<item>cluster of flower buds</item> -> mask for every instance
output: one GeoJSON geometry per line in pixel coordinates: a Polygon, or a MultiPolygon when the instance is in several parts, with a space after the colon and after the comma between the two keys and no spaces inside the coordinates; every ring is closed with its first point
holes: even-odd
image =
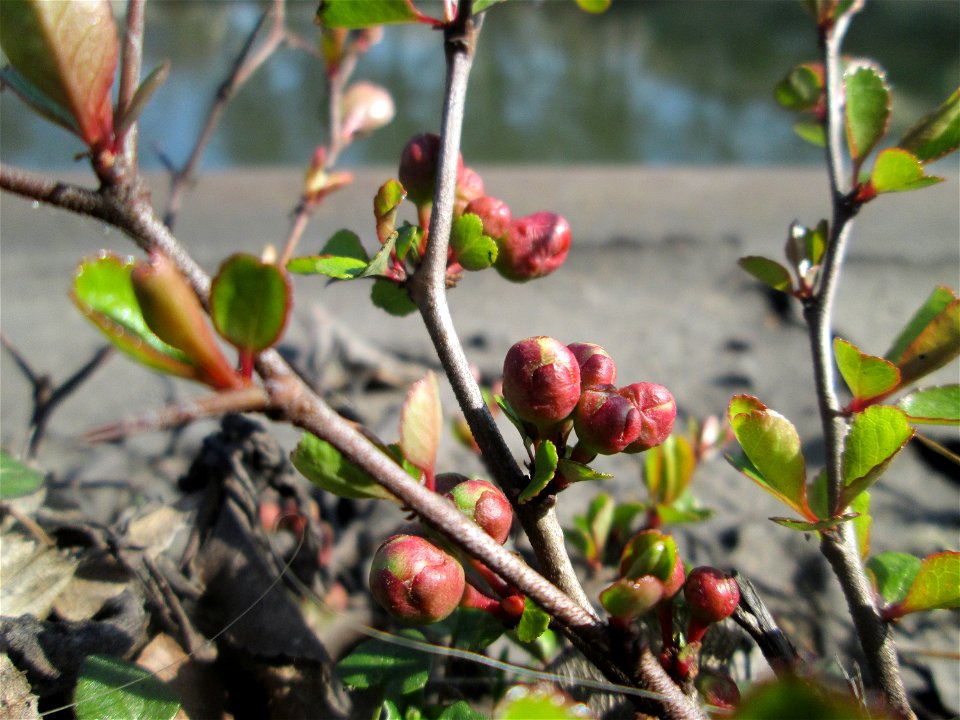
{"type": "Polygon", "coordinates": [[[614,385],[617,375],[615,362],[599,344],[577,343],[566,346],[551,337],[540,336],[519,341],[508,350],[503,367],[503,395],[517,416],[531,427],[531,437],[564,440],[571,427],[576,430],[578,444],[573,453],[573,460],[588,462],[599,454],[630,453],[641,452],[662,443],[672,430],[676,414],[676,404],[669,390],[655,383],[635,383],[619,388],[614,385]]]}
{"type": "MultiPolygon", "coordinates": [[[[373,596],[387,612],[400,621],[411,624],[428,624],[444,620],[458,607],[476,608],[490,612],[507,623],[515,623],[523,612],[524,604],[522,595],[474,559],[462,559],[439,547],[440,542],[419,535],[402,534],[391,537],[379,547],[375,554],[369,577],[369,583],[373,596]]],[[[468,478],[456,473],[437,474],[435,489],[501,545],[507,540],[513,518],[512,509],[508,500],[501,490],[488,481],[468,478]]]]}
{"type": "Polygon", "coordinates": [[[655,608],[663,608],[668,618],[671,612],[669,603],[684,585],[685,570],[672,536],[654,530],[645,530],[632,537],[625,547],[622,553],[618,580],[600,594],[601,603],[610,614],[615,623],[627,625],[655,608]]]}

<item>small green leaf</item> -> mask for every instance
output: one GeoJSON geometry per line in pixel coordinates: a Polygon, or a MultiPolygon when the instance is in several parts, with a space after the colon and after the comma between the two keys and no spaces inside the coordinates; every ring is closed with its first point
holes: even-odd
{"type": "Polygon", "coordinates": [[[397,230],[398,233],[395,245],[395,251],[399,260],[403,261],[411,250],[415,250],[419,248],[423,237],[423,230],[419,227],[406,223],[397,230]]]}
{"type": "Polygon", "coordinates": [[[393,232],[386,240],[371,260],[369,264],[358,277],[366,277],[387,276],[387,268],[390,262],[398,235],[398,232],[393,232]]]}
{"type": "Polygon", "coordinates": [[[872,517],[869,512],[870,499],[870,495],[869,491],[862,491],[854,500],[850,505],[850,510],[858,515],[853,522],[857,540],[859,553],[862,560],[865,560],[869,553],[870,545],[870,538],[872,523],[872,517]]]}
{"type": "Polygon", "coordinates": [[[504,623],[488,612],[480,609],[459,607],[452,614],[442,621],[431,625],[431,630],[441,632],[445,629],[449,632],[451,646],[473,652],[481,652],[505,633],[504,623]]]}
{"type": "Polygon", "coordinates": [[[44,475],[40,472],[21,463],[5,451],[0,450],[0,500],[5,501],[32,494],[41,488],[44,483],[44,475]]]}
{"type": "Polygon", "coordinates": [[[841,492],[839,509],[846,508],[858,494],[867,488],[883,473],[887,466],[913,436],[914,430],[909,424],[903,411],[895,407],[875,405],[855,415],[851,429],[846,439],[843,456],[843,475],[844,487],[841,492]]]}
{"type": "Polygon", "coordinates": [[[826,134],[822,123],[814,121],[802,121],[794,124],[793,129],[796,135],[806,142],[818,147],[826,147],[826,134]]]}
{"type": "Polygon", "coordinates": [[[651,530],[639,532],[629,539],[621,554],[620,567],[620,576],[634,581],[648,575],[664,582],[672,577],[678,556],[678,550],[675,541],[671,535],[651,530]]]}
{"type": "Polygon", "coordinates": [[[757,256],[748,256],[738,259],[739,266],[765,284],[777,290],[787,293],[792,290],[792,281],[789,271],[780,264],[768,258],[757,256]]]}
{"type": "Polygon", "coordinates": [[[616,503],[608,493],[601,493],[589,504],[587,515],[590,534],[600,548],[606,544],[612,525],[614,511],[616,503]]]}
{"type": "Polygon", "coordinates": [[[349,280],[360,277],[369,266],[369,257],[358,236],[349,230],[340,230],[331,237],[317,255],[294,258],[287,263],[288,272],[300,274],[320,274],[337,279],[349,280]]]}
{"type": "Polygon", "coordinates": [[[589,710],[584,704],[576,702],[560,689],[547,685],[517,685],[507,690],[494,709],[493,716],[499,720],[581,720],[585,717],[589,717],[589,710]]]}
{"type": "Polygon", "coordinates": [[[451,231],[450,245],[455,260],[459,263],[468,271],[477,271],[485,269],[493,265],[497,257],[498,247],[493,239],[483,234],[483,227],[481,219],[473,213],[466,213],[455,220],[451,231]]]}
{"type": "Polygon", "coordinates": [[[941,286],[934,289],[930,296],[901,332],[885,357],[898,366],[901,372],[901,384],[906,385],[941,367],[960,354],[960,302],[950,289],[941,286]]]}
{"type": "MultiPolygon", "coordinates": [[[[385,696],[407,695],[423,688],[428,682],[433,660],[432,654],[381,640],[369,640],[362,643],[336,664],[336,673],[345,685],[358,689],[380,688],[385,696]]],[[[401,636],[425,642],[423,634],[415,630],[409,629],[400,632],[401,636]]]]}
{"type": "Polygon", "coordinates": [[[926,175],[923,164],[913,155],[907,151],[899,148],[887,148],[879,153],[870,177],[870,184],[877,193],[901,192],[920,189],[943,181],[942,177],[926,175]]]}
{"type": "Polygon", "coordinates": [[[550,615],[542,609],[532,600],[528,597],[524,597],[524,609],[517,628],[517,636],[521,643],[531,643],[541,636],[547,629],[551,620],[550,615]]]}
{"type": "Polygon", "coordinates": [[[374,214],[376,219],[377,235],[380,242],[385,243],[387,239],[395,230],[396,216],[403,201],[406,196],[406,192],[401,183],[394,179],[390,179],[380,187],[374,198],[374,214]]]}
{"type": "Polygon", "coordinates": [[[580,9],[588,13],[595,14],[600,14],[605,12],[610,6],[613,0],[575,0],[580,9]]]}
{"type": "Polygon", "coordinates": [[[199,373],[184,353],[162,341],[147,325],[133,289],[131,273],[134,264],[132,259],[123,260],[113,255],[105,254],[95,260],[84,260],[77,269],[70,297],[84,315],[100,329],[112,343],[135,360],[151,368],[190,379],[198,379],[199,373]]]}
{"type": "Polygon", "coordinates": [[[537,496],[548,485],[555,475],[558,465],[558,454],[555,446],[550,440],[545,440],[539,446],[536,451],[534,463],[534,472],[530,483],[521,493],[518,499],[519,504],[525,503],[537,496]]]}
{"type": "Polygon", "coordinates": [[[799,436],[793,424],[781,415],[765,406],[756,398],[745,395],[737,395],[731,401],[728,408],[728,417],[732,428],[745,454],[756,471],[756,475],[744,472],[766,490],[809,520],[818,520],[807,505],[805,477],[805,462],[802,454],[799,436]]]}
{"type": "Polygon", "coordinates": [[[866,157],[886,133],[890,112],[890,102],[889,89],[882,74],[876,67],[860,67],[845,77],[845,124],[847,140],[851,158],[858,163],[866,157]]]}
{"type": "Polygon", "coordinates": [[[866,564],[866,569],[872,580],[875,588],[880,595],[888,604],[895,604],[905,597],[921,566],[921,559],[906,553],[896,552],[884,552],[871,557],[866,564]]]}
{"type": "Polygon", "coordinates": [[[954,425],[960,424],[960,384],[953,384],[916,390],[901,398],[897,406],[906,413],[908,421],[914,424],[931,424],[954,425]]]}
{"type": "Polygon", "coordinates": [[[123,718],[131,720],[172,720],[180,710],[180,702],[167,686],[147,670],[118,658],[101,655],[89,655],[81,666],[74,696],[76,716],[78,720],[98,720],[102,718],[123,718]]]}
{"type": "Polygon", "coordinates": [[[425,377],[414,383],[409,392],[401,411],[400,428],[400,444],[404,457],[411,463],[429,475],[433,476],[442,428],[442,414],[437,377],[433,371],[428,371],[425,377]]]}
{"type": "Polygon", "coordinates": [[[371,292],[371,299],[374,305],[395,316],[405,316],[417,310],[416,305],[410,297],[405,287],[394,281],[383,278],[377,278],[373,284],[371,292]]]}
{"type": "Polygon", "coordinates": [[[906,594],[898,608],[898,615],[925,610],[960,608],[960,552],[947,551],[934,554],[924,558],[906,594]]]}
{"type": "Polygon", "coordinates": [[[275,344],[279,339],[287,323],[292,301],[292,288],[287,274],[274,264],[263,262],[255,256],[247,254],[236,254],[227,259],[221,266],[211,285],[209,302],[211,317],[218,334],[243,352],[257,353],[275,344]]]}
{"type": "Polygon", "coordinates": [[[857,516],[853,512],[839,516],[813,522],[781,517],[774,517],[768,518],[773,522],[786,528],[802,532],[819,532],[837,527],[840,524],[854,520],[857,516]]]}
{"type": "Polygon", "coordinates": [[[659,446],[652,448],[646,452],[643,477],[652,503],[670,505],[685,493],[691,481],[697,463],[694,451],[689,441],[684,437],[672,434],[659,446]]]}
{"type": "Polygon", "coordinates": [[[708,508],[701,507],[692,492],[688,489],[668,505],[660,503],[656,505],[656,513],[663,525],[671,525],[703,521],[708,519],[713,515],[713,511],[708,508]]]}
{"type": "Polygon", "coordinates": [[[327,27],[356,29],[379,25],[420,21],[423,16],[418,12],[409,0],[364,0],[360,2],[353,0],[322,0],[316,15],[317,21],[327,27]]]}
{"type": "Polygon", "coordinates": [[[835,358],[840,372],[855,399],[862,401],[884,396],[892,392],[898,387],[900,380],[900,373],[897,367],[885,359],[865,354],[852,344],[836,336],[833,343],[835,358]]]}
{"type": "Polygon", "coordinates": [[[506,0],[475,0],[473,4],[473,11],[474,15],[478,14],[485,11],[492,6],[504,1],[506,0]]]}
{"type": "Polygon", "coordinates": [[[460,700],[451,705],[447,706],[436,720],[488,720],[487,716],[480,712],[473,710],[466,701],[460,700]]]}
{"type": "Polygon", "coordinates": [[[523,420],[519,418],[514,410],[507,400],[501,395],[496,395],[495,400],[496,404],[503,412],[505,416],[514,426],[520,434],[525,446],[529,446],[532,441],[525,427],[523,420]]]}
{"type": "Polygon", "coordinates": [[[614,476],[612,474],[597,471],[587,465],[563,458],[558,460],[557,467],[558,472],[570,483],[610,479],[614,476]]]}
{"type": "Polygon", "coordinates": [[[921,162],[928,163],[958,149],[960,145],[960,89],[956,89],[943,104],[927,115],[923,117],[906,132],[899,142],[898,146],[914,154],[921,162]]]}
{"type": "Polygon", "coordinates": [[[291,460],[295,468],[316,485],[341,497],[360,499],[372,498],[377,499],[395,500],[394,496],[375,481],[372,477],[345,458],[334,446],[310,433],[304,433],[300,441],[291,454],[291,460]]]}
{"type": "Polygon", "coordinates": [[[800,111],[813,109],[820,102],[824,88],[824,78],[822,65],[817,64],[802,64],[792,69],[774,88],[774,97],[780,106],[789,110],[800,111]]]}

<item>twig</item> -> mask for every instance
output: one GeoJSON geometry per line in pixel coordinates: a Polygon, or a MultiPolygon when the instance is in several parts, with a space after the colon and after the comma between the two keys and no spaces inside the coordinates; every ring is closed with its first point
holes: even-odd
{"type": "Polygon", "coordinates": [[[780,628],[757,593],[751,581],[734,571],[733,575],[740,590],[740,601],[732,616],[735,622],[748,633],[760,649],[768,663],[778,677],[792,676],[803,663],[790,641],[780,628]]]}
{"type": "MultiPolygon", "coordinates": [[[[120,118],[124,117],[129,109],[139,84],[142,66],[142,61],[145,0],[128,0],[126,14],[126,30],[124,38],[116,115],[120,118]]],[[[118,134],[116,140],[125,158],[126,168],[136,167],[137,139],[137,126],[136,122],[118,134]]]]}

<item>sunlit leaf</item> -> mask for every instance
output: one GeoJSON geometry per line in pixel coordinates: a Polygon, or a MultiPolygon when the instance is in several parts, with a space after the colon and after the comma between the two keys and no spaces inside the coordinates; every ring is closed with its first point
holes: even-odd
{"type": "Polygon", "coordinates": [[[613,478],[612,474],[598,471],[584,464],[567,459],[562,458],[558,460],[557,467],[558,472],[570,483],[599,480],[603,480],[613,478]]]}
{"type": "Polygon", "coordinates": [[[883,552],[869,558],[866,565],[866,570],[880,596],[889,604],[895,604],[905,597],[921,565],[921,559],[909,554],[900,552],[883,552]]]}
{"type": "Polygon", "coordinates": [[[369,265],[369,257],[358,236],[349,230],[340,230],[332,236],[317,255],[294,258],[287,263],[288,272],[300,274],[320,274],[337,279],[353,279],[362,275],[369,265]]]}
{"type": "Polygon", "coordinates": [[[909,421],[915,424],[932,424],[955,425],[960,424],[960,384],[948,385],[919,389],[912,392],[900,399],[898,407],[905,412],[909,421]]]}
{"type": "Polygon", "coordinates": [[[815,121],[802,121],[794,124],[793,127],[795,134],[803,140],[817,147],[824,147],[826,144],[826,135],[824,127],[822,123],[815,121]]]}
{"type": "MultiPolygon", "coordinates": [[[[335,665],[336,674],[344,684],[352,688],[363,689],[380,688],[383,694],[388,696],[407,695],[422,689],[428,681],[433,663],[433,655],[423,651],[383,640],[376,639],[362,642],[335,665]]],[[[424,634],[412,629],[401,631],[401,636],[425,643],[424,634]]]]}
{"type": "Polygon", "coordinates": [[[865,354],[852,344],[836,336],[833,344],[835,358],[840,372],[855,399],[862,401],[887,395],[898,387],[900,379],[900,373],[897,367],[885,359],[865,354]]]}
{"type": "Polygon", "coordinates": [[[895,341],[886,358],[898,366],[901,372],[901,384],[906,385],[941,367],[960,354],[960,302],[951,290],[942,286],[936,288],[924,304],[911,319],[895,341]]]}
{"type": "Polygon", "coordinates": [[[849,508],[852,512],[858,514],[853,523],[856,535],[859,553],[862,561],[869,555],[872,521],[872,517],[869,512],[870,500],[870,495],[869,491],[863,491],[854,499],[849,508]]]}
{"type": "Polygon", "coordinates": [[[98,720],[102,718],[123,718],[131,720],[172,720],[180,710],[180,702],[168,687],[150,672],[138,666],[115,657],[100,655],[91,655],[86,657],[80,669],[74,697],[76,716],[78,720],[98,720]]]}
{"type": "Polygon", "coordinates": [[[44,474],[20,462],[6,452],[0,449],[0,500],[4,501],[32,494],[41,488],[44,483],[44,474]]]}
{"type": "Polygon", "coordinates": [[[586,518],[590,535],[596,543],[598,549],[605,545],[611,529],[616,503],[608,493],[600,493],[589,505],[586,518]]]}
{"type": "Polygon", "coordinates": [[[434,372],[428,371],[425,377],[415,382],[411,388],[401,411],[400,430],[400,445],[406,459],[429,475],[433,475],[442,429],[442,414],[437,376],[434,372]]]}
{"type": "Polygon", "coordinates": [[[920,189],[943,181],[942,177],[926,175],[923,164],[913,155],[907,151],[899,148],[887,148],[879,153],[870,176],[870,184],[876,193],[900,192],[920,189]]]}
{"type": "Polygon", "coordinates": [[[845,126],[848,145],[851,157],[855,161],[860,161],[867,156],[886,133],[890,112],[890,101],[889,90],[881,73],[875,68],[867,66],[858,68],[845,77],[845,126]]]}
{"type": "Polygon", "coordinates": [[[840,509],[844,508],[861,492],[868,487],[883,473],[887,466],[913,436],[914,432],[902,410],[894,407],[875,405],[855,415],[853,423],[845,442],[843,457],[843,487],[840,497],[840,509]]]}
{"type": "Polygon", "coordinates": [[[406,223],[397,230],[397,237],[395,245],[395,250],[398,260],[403,261],[411,250],[415,250],[420,247],[423,237],[423,231],[419,226],[411,225],[406,223]]]}
{"type": "MultiPolygon", "coordinates": [[[[800,439],[794,426],[783,416],[765,406],[756,398],[745,395],[737,395],[731,401],[728,408],[728,417],[732,428],[746,456],[762,480],[759,485],[805,517],[813,521],[817,519],[807,505],[805,463],[802,453],[800,439]]],[[[747,475],[756,481],[758,477],[747,475]]]]}
{"type": "Polygon", "coordinates": [[[371,299],[374,305],[395,316],[404,316],[416,311],[417,307],[409,295],[405,287],[393,281],[378,277],[374,282],[371,292],[371,299]]]}
{"type": "Polygon", "coordinates": [[[209,301],[211,317],[215,327],[222,337],[243,352],[258,353],[276,343],[284,330],[290,313],[292,298],[292,288],[287,274],[274,264],[263,262],[255,256],[247,254],[236,254],[227,259],[221,266],[211,285],[209,301]]]}
{"type": "Polygon", "coordinates": [[[403,201],[406,196],[406,192],[401,183],[394,179],[390,179],[379,188],[374,200],[374,214],[376,219],[377,235],[380,242],[384,243],[395,230],[396,216],[403,201]]]}
{"type": "Polygon", "coordinates": [[[580,9],[586,12],[594,14],[599,14],[605,12],[610,6],[613,0],[575,0],[580,9]]]}
{"type": "Polygon", "coordinates": [[[588,708],[581,703],[576,702],[558,688],[542,684],[537,686],[517,685],[509,688],[494,709],[493,716],[499,720],[580,720],[590,717],[588,708]]]}
{"type": "Polygon", "coordinates": [[[672,434],[659,446],[652,448],[645,453],[644,480],[652,502],[669,505],[685,493],[691,481],[696,464],[695,453],[689,441],[684,437],[672,434]]]}
{"type": "Polygon", "coordinates": [[[379,484],[368,474],[349,461],[334,446],[310,433],[304,433],[300,441],[291,454],[291,460],[295,468],[311,481],[323,489],[341,497],[360,499],[369,498],[395,500],[394,496],[379,484]]]}
{"type": "Polygon", "coordinates": [[[517,636],[522,643],[531,643],[541,636],[547,629],[551,620],[551,616],[527,596],[524,600],[524,609],[517,628],[517,636]]]}
{"type": "Polygon", "coordinates": [[[814,521],[804,521],[790,518],[776,517],[768,518],[773,522],[786,528],[802,532],[819,532],[834,528],[843,523],[851,521],[856,518],[856,514],[850,513],[836,517],[814,521]]]}
{"type": "Polygon", "coordinates": [[[920,161],[925,163],[933,161],[957,149],[960,144],[960,89],[953,92],[941,106],[922,118],[909,129],[908,129],[897,145],[916,156],[920,161]]]}
{"type": "Polygon", "coordinates": [[[960,607],[960,553],[948,551],[934,554],[924,558],[906,594],[898,608],[898,615],[925,610],[956,608],[960,607]]]}
{"type": "Polygon", "coordinates": [[[655,507],[655,512],[663,525],[671,525],[704,521],[710,518],[714,513],[711,509],[700,506],[696,498],[691,491],[688,489],[669,504],[658,503],[655,507]]]}
{"type": "Polygon", "coordinates": [[[824,77],[822,64],[801,64],[791,70],[774,88],[774,97],[779,104],[786,109],[797,111],[813,109],[820,102],[824,88],[824,77]]]}
{"type": "Polygon", "coordinates": [[[495,241],[488,236],[483,234],[483,225],[480,217],[472,213],[466,213],[455,220],[451,231],[450,246],[455,260],[462,265],[465,270],[472,271],[477,271],[485,269],[493,265],[497,257],[498,247],[495,241]]]}
{"type": "Polygon", "coordinates": [[[398,232],[393,232],[386,240],[371,260],[367,267],[362,271],[358,277],[365,277],[386,276],[388,268],[398,235],[398,232]]]}
{"type": "Polygon", "coordinates": [[[444,708],[443,712],[438,716],[437,720],[487,720],[487,716],[482,713],[471,708],[466,701],[460,700],[444,708]]]}
{"type": "Polygon", "coordinates": [[[545,440],[538,446],[535,456],[533,477],[528,485],[519,495],[518,502],[525,503],[537,496],[550,483],[556,472],[558,464],[558,454],[555,446],[550,440],[545,440]]]}
{"type": "Polygon", "coordinates": [[[501,395],[496,395],[495,400],[497,405],[503,412],[505,416],[518,431],[525,445],[529,445],[532,441],[528,434],[523,420],[517,415],[515,411],[506,399],[501,395]]]}
{"type": "Polygon", "coordinates": [[[782,292],[789,292],[792,288],[792,281],[789,271],[779,263],[765,257],[757,256],[749,256],[738,259],[738,264],[746,271],[765,284],[782,292]]]}
{"type": "Polygon", "coordinates": [[[408,0],[364,0],[360,2],[353,0],[322,0],[316,15],[318,22],[329,28],[348,28],[355,29],[379,25],[424,21],[424,16],[416,10],[413,3],[408,0]]]}
{"type": "Polygon", "coordinates": [[[667,581],[672,577],[678,557],[676,542],[671,535],[652,530],[638,532],[628,540],[622,552],[620,562],[620,576],[635,580],[646,575],[652,576],[661,581],[667,581]]]}

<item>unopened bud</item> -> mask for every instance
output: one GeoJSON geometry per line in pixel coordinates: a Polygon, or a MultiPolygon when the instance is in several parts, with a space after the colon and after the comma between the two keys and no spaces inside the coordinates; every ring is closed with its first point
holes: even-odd
{"type": "Polygon", "coordinates": [[[468,479],[459,483],[446,492],[445,496],[454,502],[460,511],[478,525],[501,545],[507,540],[512,523],[512,507],[503,492],[489,481],[478,479],[468,479]]]}
{"type": "Polygon", "coordinates": [[[699,642],[709,625],[720,621],[730,616],[736,608],[740,599],[739,587],[733,577],[713,567],[701,566],[691,571],[687,578],[683,589],[690,615],[687,640],[691,642],[699,642]]]}
{"type": "Polygon", "coordinates": [[[616,366],[612,358],[602,346],[591,343],[572,343],[567,346],[577,359],[581,370],[581,389],[588,389],[596,386],[613,384],[617,376],[616,366]]]}
{"type": "Polygon", "coordinates": [[[637,410],[641,420],[641,426],[638,437],[624,450],[628,453],[640,452],[661,444],[672,432],[677,410],[675,400],[668,389],[655,383],[635,383],[620,389],[619,394],[628,399],[637,410]]]}
{"type": "Polygon", "coordinates": [[[512,221],[506,234],[498,238],[499,251],[495,266],[502,276],[514,282],[523,282],[550,274],[562,265],[568,253],[571,241],[570,227],[565,218],[550,212],[539,212],[512,221]]]}
{"type": "MultiPolygon", "coordinates": [[[[407,193],[407,197],[419,207],[432,204],[440,149],[440,137],[432,133],[425,133],[413,137],[402,150],[398,176],[407,193]]],[[[462,158],[458,157],[458,178],[462,168],[462,158]]]]}
{"type": "Polygon", "coordinates": [[[476,214],[481,220],[484,234],[494,239],[499,238],[507,233],[512,218],[509,206],[499,199],[489,196],[482,196],[471,201],[464,209],[464,213],[476,214]]]}
{"type": "Polygon", "coordinates": [[[580,370],[575,355],[564,345],[551,337],[539,336],[519,341],[510,348],[504,360],[503,375],[503,395],[519,417],[541,429],[546,429],[566,419],[577,405],[580,394],[580,370]]]}
{"type": "Polygon", "coordinates": [[[574,413],[574,426],[580,445],[591,453],[607,455],[618,453],[624,450],[639,437],[642,424],[642,419],[639,412],[629,400],[621,395],[612,385],[604,385],[584,390],[574,413]]]}

